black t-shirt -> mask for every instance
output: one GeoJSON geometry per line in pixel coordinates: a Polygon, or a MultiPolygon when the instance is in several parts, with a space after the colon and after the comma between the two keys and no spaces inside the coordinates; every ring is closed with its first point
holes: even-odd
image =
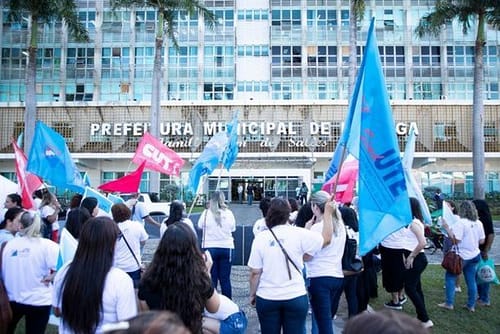
{"type": "MultiPolygon", "coordinates": [[[[151,310],[159,310],[166,309],[161,307],[161,295],[159,291],[153,291],[150,287],[146,285],[141,282],[138,291],[138,295],[139,299],[145,301],[151,310]]],[[[204,299],[207,300],[212,296],[214,292],[214,288],[211,286],[207,287],[206,291],[202,292],[204,299]]],[[[167,308],[168,309],[174,312],[178,311],[167,308]]],[[[199,311],[202,312],[203,310],[199,311]]]]}

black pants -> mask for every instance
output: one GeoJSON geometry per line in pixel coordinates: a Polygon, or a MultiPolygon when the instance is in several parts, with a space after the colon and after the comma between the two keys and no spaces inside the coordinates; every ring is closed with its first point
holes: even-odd
{"type": "MultiPolygon", "coordinates": [[[[429,320],[429,317],[426,309],[424,297],[421,284],[421,275],[425,269],[428,263],[426,256],[422,251],[415,257],[412,268],[406,270],[404,274],[404,278],[405,292],[414,305],[417,313],[417,317],[420,321],[425,322],[429,320]]],[[[405,256],[408,256],[410,252],[405,250],[405,256]]]]}
{"type": "Polygon", "coordinates": [[[13,318],[7,332],[10,334],[14,333],[17,325],[21,318],[25,315],[25,334],[35,334],[44,333],[48,323],[50,313],[51,305],[43,306],[38,306],[28,305],[14,302],[10,302],[13,314],[13,318]]]}

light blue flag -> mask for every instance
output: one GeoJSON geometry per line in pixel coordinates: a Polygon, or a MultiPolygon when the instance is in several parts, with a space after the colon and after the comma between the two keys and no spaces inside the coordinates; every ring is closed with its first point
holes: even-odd
{"type": "Polygon", "coordinates": [[[238,112],[236,111],[233,116],[233,118],[231,122],[227,124],[226,128],[226,132],[228,137],[228,143],[223,155],[222,162],[224,167],[229,171],[231,167],[234,163],[236,159],[239,152],[238,141],[238,112]]]}
{"type": "Polygon", "coordinates": [[[108,194],[107,199],[111,201],[113,204],[124,203],[126,202],[119,196],[114,195],[112,194],[108,194]]]}
{"type": "Polygon", "coordinates": [[[193,193],[197,192],[201,176],[206,175],[210,175],[215,169],[221,160],[228,142],[228,138],[226,132],[222,131],[213,136],[206,145],[203,151],[194,164],[189,174],[188,187],[193,193]]]}
{"type": "Polygon", "coordinates": [[[85,187],[91,187],[90,179],[87,172],[86,171],[83,175],[83,183],[85,187]]]}
{"type": "Polygon", "coordinates": [[[408,190],[408,194],[410,197],[414,197],[419,201],[425,224],[430,225],[432,224],[432,220],[430,212],[427,204],[420,188],[412,172],[412,168],[414,157],[415,150],[416,136],[415,129],[412,127],[410,130],[406,145],[405,150],[402,161],[406,181],[406,185],[408,190]]]}
{"type": "Polygon", "coordinates": [[[89,187],[85,187],[85,190],[83,195],[82,200],[87,197],[93,197],[97,199],[98,203],[98,207],[102,210],[107,213],[111,213],[111,208],[114,203],[109,199],[105,196],[99,192],[89,187]]]}
{"type": "Polygon", "coordinates": [[[412,219],[408,193],[396,135],[394,131],[394,122],[384,79],[374,28],[374,18],[372,18],[368,34],[363,63],[360,69],[357,82],[359,93],[356,110],[360,113],[359,154],[359,224],[360,254],[364,255],[375,247],[390,234],[409,224],[412,219]]]}
{"type": "Polygon", "coordinates": [[[80,173],[71,157],[71,155],[64,139],[61,135],[49,127],[41,121],[37,121],[31,149],[27,164],[27,171],[39,176],[45,181],[56,187],[64,189],[70,189],[79,193],[83,193],[84,189],[83,181],[80,173]]]}

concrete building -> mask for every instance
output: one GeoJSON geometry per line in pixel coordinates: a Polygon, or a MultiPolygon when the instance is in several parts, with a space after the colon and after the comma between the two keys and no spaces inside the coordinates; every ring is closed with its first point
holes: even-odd
{"type": "MultiPolygon", "coordinates": [[[[186,182],[190,167],[216,129],[228,122],[236,109],[240,111],[240,154],[231,171],[217,170],[203,187],[204,194],[214,189],[220,175],[220,183],[228,198],[235,200],[237,183],[255,183],[262,194],[292,196],[302,180],[313,188],[321,183],[341,131],[347,108],[347,93],[349,46],[349,2],[345,0],[208,0],[204,3],[214,12],[217,22],[213,30],[206,27],[201,18],[178,12],[177,33],[179,49],[170,44],[164,50],[164,78],[161,90],[160,139],[187,160],[180,179],[161,175],[160,196],[168,183],[175,183],[181,188],[186,182]]],[[[146,9],[111,11],[108,1],[77,0],[79,16],[89,31],[91,42],[86,44],[72,42],[63,24],[56,22],[41,26],[37,62],[37,94],[39,118],[64,136],[80,170],[88,172],[93,186],[113,179],[136,167],[129,164],[138,141],[149,126],[154,37],[157,21],[155,11],[146,9]]],[[[403,150],[408,127],[419,129],[415,167],[422,186],[439,186],[445,194],[466,196],[472,194],[472,100],[474,31],[464,36],[461,26],[454,22],[448,24],[439,38],[418,39],[413,32],[419,18],[433,8],[433,0],[369,0],[358,34],[358,63],[361,58],[370,16],[376,16],[376,32],[388,91],[391,99],[399,142],[403,150]]],[[[10,22],[4,7],[0,27],[1,62],[0,69],[0,172],[11,179],[15,172],[10,138],[23,130],[25,50],[29,36],[28,21],[10,22]]],[[[500,32],[488,28],[485,52],[485,128],[487,192],[500,191],[500,117],[499,78],[500,32]]],[[[149,172],[145,172],[141,189],[149,190],[149,172]]]]}

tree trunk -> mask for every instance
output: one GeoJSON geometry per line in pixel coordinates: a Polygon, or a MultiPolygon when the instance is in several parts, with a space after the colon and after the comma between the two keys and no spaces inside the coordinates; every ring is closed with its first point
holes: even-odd
{"type": "Polygon", "coordinates": [[[485,199],[485,162],[484,133],[484,111],[483,96],[484,74],[483,51],[485,43],[485,37],[484,28],[485,26],[484,15],[479,15],[478,20],[478,29],[475,47],[474,81],[473,102],[473,132],[472,137],[473,145],[472,149],[473,165],[473,188],[474,198],[479,199],[485,199]]]}
{"type": "MultiPolygon", "coordinates": [[[[163,36],[157,36],[155,43],[155,53],[153,69],[152,85],[151,106],[151,123],[150,132],[155,138],[159,138],[160,107],[161,94],[160,93],[162,77],[162,58],[163,40],[163,36]]],[[[150,192],[154,192],[159,193],[159,172],[150,171],[150,192]]]]}
{"type": "Polygon", "coordinates": [[[36,64],[37,42],[37,32],[38,26],[36,18],[32,18],[31,22],[30,39],[30,43],[28,47],[28,57],[26,71],[25,114],[24,112],[24,150],[26,155],[29,156],[34,134],[37,117],[36,85],[36,64]]]}

